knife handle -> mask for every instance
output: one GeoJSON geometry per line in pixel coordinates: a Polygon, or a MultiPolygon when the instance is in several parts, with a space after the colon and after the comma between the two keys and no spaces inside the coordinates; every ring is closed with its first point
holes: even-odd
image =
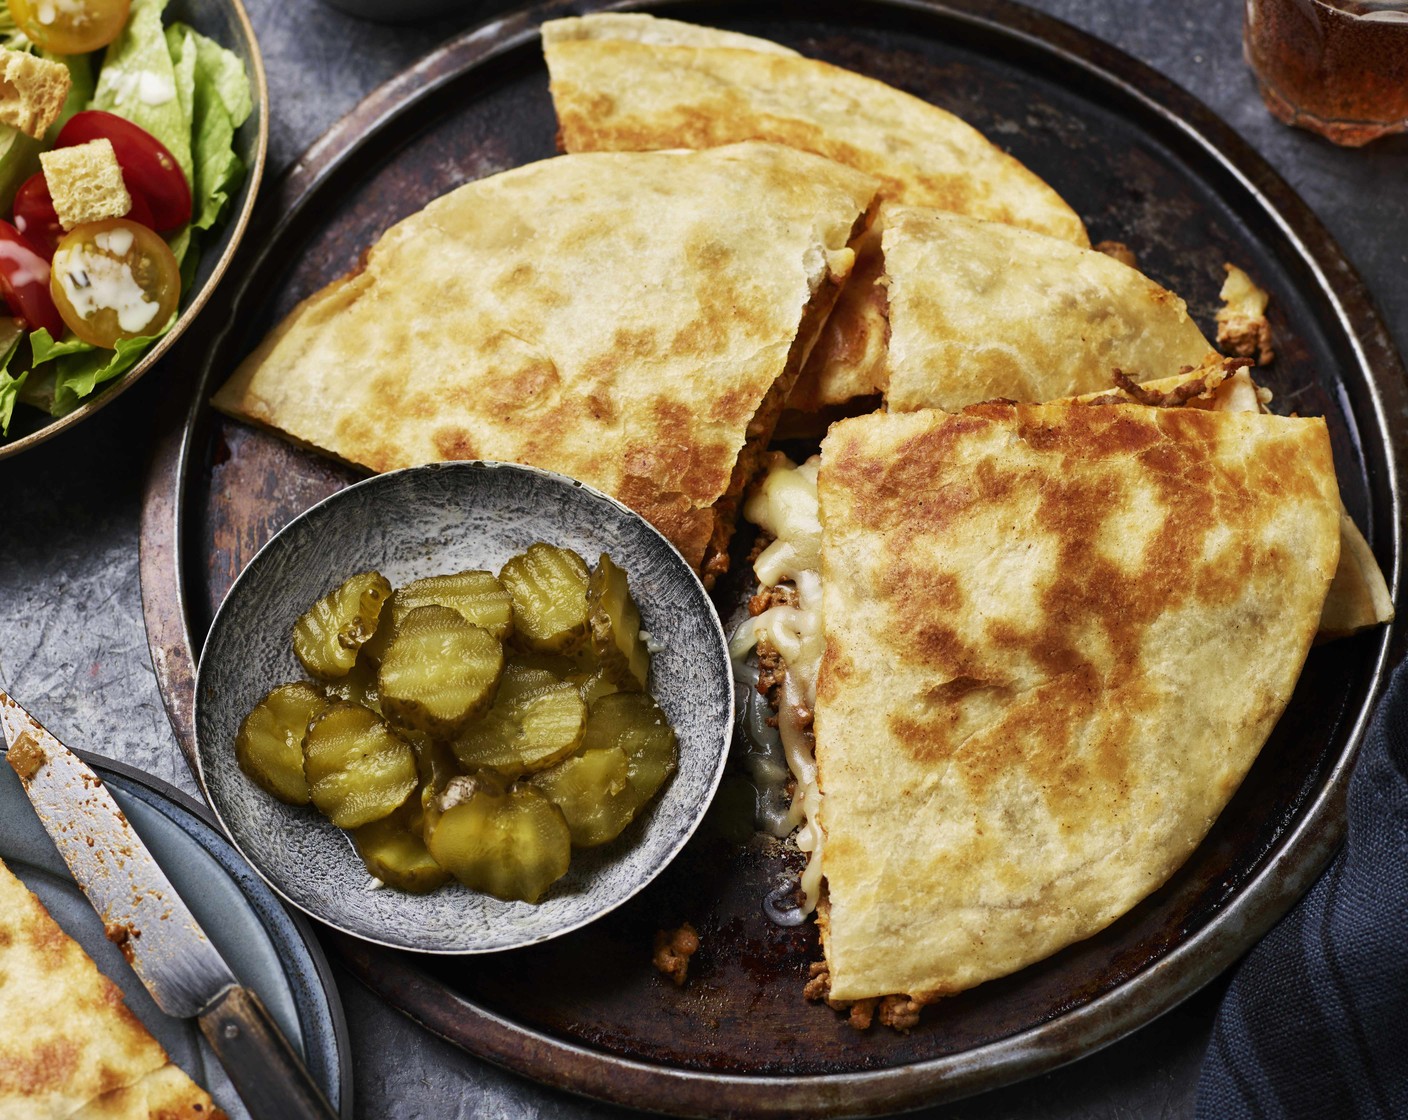
{"type": "Polygon", "coordinates": [[[220,1060],[251,1116],[256,1120],[337,1120],[336,1114],[255,993],[238,985],[233,986],[199,1017],[200,1028],[220,1060]]]}

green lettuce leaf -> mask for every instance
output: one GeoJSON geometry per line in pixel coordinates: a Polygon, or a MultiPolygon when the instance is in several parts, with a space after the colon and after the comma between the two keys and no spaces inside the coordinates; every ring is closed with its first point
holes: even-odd
{"type": "Polygon", "coordinates": [[[16,400],[29,374],[28,370],[23,371],[17,376],[12,375],[3,367],[8,365],[13,349],[0,363],[0,436],[7,434],[16,400]]]}
{"type": "Polygon", "coordinates": [[[156,137],[171,153],[190,181],[194,182],[191,141],[193,120],[182,104],[181,89],[186,77],[177,74],[160,16],[167,0],[133,0],[128,23],[121,35],[107,47],[90,108],[104,109],[129,119],[156,137]]]}
{"type": "Polygon", "coordinates": [[[65,415],[76,407],[100,385],[119,376],[136,363],[150,344],[167,333],[176,320],[174,314],[161,330],[149,336],[120,340],[115,350],[94,347],[71,336],[56,342],[44,328],[33,332],[29,336],[33,355],[32,364],[35,368],[49,362],[55,363],[47,372],[51,376],[52,396],[49,410],[55,417],[65,415]]]}

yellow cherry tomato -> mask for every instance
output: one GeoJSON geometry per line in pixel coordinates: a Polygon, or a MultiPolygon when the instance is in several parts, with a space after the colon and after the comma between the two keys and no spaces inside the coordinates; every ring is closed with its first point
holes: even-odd
{"type": "Polygon", "coordinates": [[[102,48],[117,38],[128,20],[130,0],[8,0],[9,11],[19,29],[39,48],[58,54],[83,54],[102,48]]]}
{"type": "Polygon", "coordinates": [[[50,291],[61,318],[77,337],[97,347],[112,348],[122,339],[154,335],[163,328],[178,306],[180,295],[180,270],[172,251],[158,234],[138,223],[119,218],[78,225],[60,240],[51,263],[50,291]]]}

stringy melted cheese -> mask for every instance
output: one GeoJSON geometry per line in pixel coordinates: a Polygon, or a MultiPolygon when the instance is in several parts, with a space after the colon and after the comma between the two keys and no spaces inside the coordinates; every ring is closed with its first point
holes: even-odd
{"type": "Polygon", "coordinates": [[[790,582],[797,592],[797,606],[776,605],[743,623],[734,636],[730,651],[736,662],[744,659],[764,636],[783,658],[787,668],[777,720],[780,739],[795,789],[787,814],[774,823],[774,834],[785,835],[796,827],[795,843],[809,858],[801,880],[804,913],[813,912],[820,894],[823,835],[817,819],[820,798],[813,744],[803,713],[811,714],[815,707],[817,675],[825,646],[819,556],[821,539],[816,482],[819,458],[814,456],[800,467],[782,456],[773,464],[761,486],[745,505],[744,516],[776,539],[755,560],[755,574],[764,588],[790,582]]]}

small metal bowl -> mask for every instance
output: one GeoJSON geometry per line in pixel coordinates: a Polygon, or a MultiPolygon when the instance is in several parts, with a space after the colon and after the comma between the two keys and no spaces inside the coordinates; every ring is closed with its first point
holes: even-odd
{"type": "Polygon", "coordinates": [[[131,387],[168,352],[197,316],[225,274],[249,222],[265,163],[268,145],[268,92],[261,52],[249,19],[240,0],[173,0],[163,13],[164,23],[183,22],[233,52],[243,64],[250,83],[253,111],[235,133],[234,148],[247,170],[211,240],[204,243],[194,282],[182,297],[179,317],[168,332],[147,350],[134,365],[107,384],[99,387],[71,412],[56,418],[29,407],[16,406],[7,437],[0,437],[0,460],[22,453],[79,424],[131,387]]]}
{"type": "Polygon", "coordinates": [[[198,668],[195,714],[199,775],[208,799],[236,846],[273,888],[308,914],[342,931],[382,945],[431,953],[468,954],[524,947],[569,932],[621,905],[645,886],[680,851],[702,818],[723,774],[733,715],[733,682],[723,628],[699,580],[671,545],[645,520],[613,499],[561,475],[525,466],[461,461],[379,475],[333,495],[286,526],[259,552],[236,581],[213,621],[198,668]],[[291,651],[290,628],[311,603],[356,571],[380,570],[396,587],[418,577],[475,568],[497,571],[506,560],[540,540],[574,549],[592,564],[605,551],[626,571],[646,630],[664,645],[652,658],[651,690],[677,732],[679,768],[643,813],[612,844],[573,852],[570,870],[537,904],[503,902],[454,882],[423,897],[376,887],[345,834],[312,809],[287,806],[260,790],[238,767],[232,747],[241,720],[271,687],[307,676],[291,651]]]}

